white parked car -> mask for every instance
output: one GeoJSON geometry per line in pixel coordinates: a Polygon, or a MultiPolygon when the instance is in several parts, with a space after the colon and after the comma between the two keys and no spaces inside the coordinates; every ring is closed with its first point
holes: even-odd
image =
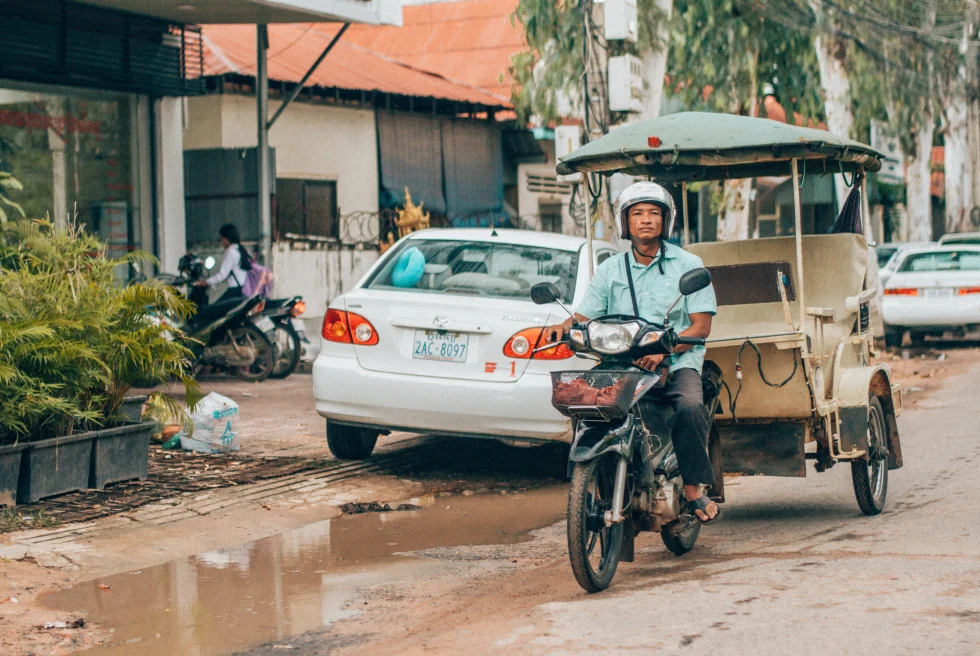
{"type": "MultiPolygon", "coordinates": [[[[323,323],[321,349],[312,369],[317,413],[326,418],[327,442],[338,458],[359,459],[369,456],[380,433],[399,430],[427,434],[494,438],[523,443],[570,440],[571,422],[551,406],[551,371],[591,368],[593,362],[575,357],[565,346],[532,355],[545,326],[564,321],[568,316],[558,304],[537,306],[530,299],[530,287],[541,282],[555,282],[564,293],[563,303],[572,308],[581,301],[589,284],[587,246],[583,238],[518,230],[462,229],[431,229],[413,233],[391,248],[353,289],[332,301],[323,323]]],[[[594,242],[595,265],[616,252],[605,242],[594,242]]]]}
{"type": "Polygon", "coordinates": [[[937,245],[936,242],[918,242],[914,243],[886,244],[878,249],[879,256],[887,251],[891,253],[883,264],[879,263],[879,280],[882,286],[886,285],[889,279],[909,251],[932,247],[937,245]]]}
{"type": "Polygon", "coordinates": [[[910,330],[913,341],[921,340],[926,335],[941,335],[950,332],[960,335],[980,328],[980,246],[940,246],[924,249],[907,251],[885,286],[882,308],[887,343],[896,347],[900,344],[906,330],[910,330]]]}
{"type": "Polygon", "coordinates": [[[970,232],[966,233],[949,233],[942,236],[939,240],[940,245],[980,245],[980,232],[970,232]]]}

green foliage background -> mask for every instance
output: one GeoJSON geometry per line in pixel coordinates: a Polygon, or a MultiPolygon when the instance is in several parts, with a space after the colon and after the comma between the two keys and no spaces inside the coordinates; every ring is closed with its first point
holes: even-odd
{"type": "Polygon", "coordinates": [[[181,377],[189,391],[188,403],[193,405],[200,396],[200,390],[189,374],[190,351],[178,341],[168,339],[161,327],[148,320],[148,309],[180,317],[188,317],[194,306],[168,287],[139,284],[123,286],[114,277],[114,268],[148,256],[139,252],[118,260],[108,260],[98,239],[75,227],[59,231],[50,222],[21,220],[0,225],[0,445],[59,436],[112,425],[122,419],[116,414],[124,397],[136,380],[149,379],[159,382],[181,377]]]}

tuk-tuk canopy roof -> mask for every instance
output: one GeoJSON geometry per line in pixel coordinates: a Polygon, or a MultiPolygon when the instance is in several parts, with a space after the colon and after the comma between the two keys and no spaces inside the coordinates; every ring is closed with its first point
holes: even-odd
{"type": "Polygon", "coordinates": [[[817,129],[798,127],[768,119],[704,112],[682,112],[652,119],[619,128],[602,137],[583,146],[561,159],[558,165],[558,174],[581,172],[623,173],[646,176],[668,183],[791,175],[791,159],[799,158],[801,173],[837,173],[863,170],[873,172],[880,169],[882,155],[867,145],[817,129]]]}

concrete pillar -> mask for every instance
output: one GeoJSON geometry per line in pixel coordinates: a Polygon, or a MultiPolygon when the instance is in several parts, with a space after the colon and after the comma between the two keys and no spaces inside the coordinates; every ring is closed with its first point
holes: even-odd
{"type": "Polygon", "coordinates": [[[183,138],[183,100],[179,98],[162,98],[154,101],[155,121],[156,187],[157,249],[156,254],[162,271],[176,274],[179,260],[186,251],[186,223],[184,191],[183,138]]]}

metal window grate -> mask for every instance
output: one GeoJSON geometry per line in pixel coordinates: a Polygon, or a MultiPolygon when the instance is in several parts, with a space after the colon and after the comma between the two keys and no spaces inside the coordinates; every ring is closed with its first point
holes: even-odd
{"type": "Polygon", "coordinates": [[[158,95],[196,95],[204,93],[203,68],[203,48],[200,27],[175,25],[166,21],[60,0],[0,0],[0,78],[29,82],[158,95]]]}

